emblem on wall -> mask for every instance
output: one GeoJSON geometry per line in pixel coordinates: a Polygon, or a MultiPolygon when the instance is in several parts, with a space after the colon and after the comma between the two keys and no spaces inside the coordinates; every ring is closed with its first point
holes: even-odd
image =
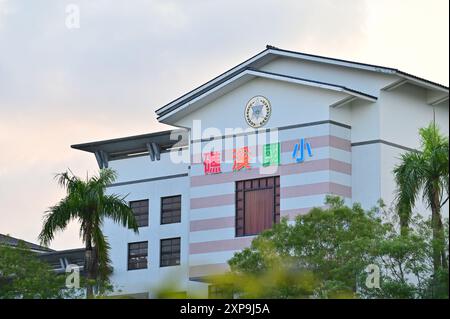
{"type": "Polygon", "coordinates": [[[271,113],[271,106],[269,100],[262,96],[255,96],[248,102],[245,108],[245,119],[248,125],[254,128],[258,128],[264,126],[268,121],[270,117],[271,113]]]}

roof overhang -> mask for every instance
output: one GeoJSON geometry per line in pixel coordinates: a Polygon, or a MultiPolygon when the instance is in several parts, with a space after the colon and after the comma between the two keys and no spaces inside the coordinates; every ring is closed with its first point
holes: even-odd
{"type": "Polygon", "coordinates": [[[286,57],[308,61],[323,63],[362,70],[399,76],[401,81],[406,80],[411,83],[433,90],[436,90],[448,95],[448,87],[407,73],[394,68],[387,67],[339,59],[309,54],[281,49],[268,45],[266,49],[240,64],[202,85],[156,110],[158,120],[163,121],[166,117],[166,115],[176,109],[181,105],[185,105],[194,99],[233,77],[237,74],[241,73],[243,69],[254,68],[258,68],[279,57],[286,57]]]}
{"type": "Polygon", "coordinates": [[[160,154],[175,147],[180,148],[184,147],[188,145],[188,131],[184,129],[177,129],[175,130],[171,130],[114,139],[100,141],[71,145],[72,148],[92,153],[94,153],[100,168],[108,167],[108,161],[123,158],[139,155],[143,155],[148,154],[152,161],[160,159],[160,154]]]}
{"type": "Polygon", "coordinates": [[[158,118],[159,121],[165,123],[171,123],[184,116],[188,113],[196,110],[208,103],[229,92],[249,81],[256,78],[261,78],[290,83],[298,85],[344,93],[345,97],[337,101],[329,106],[336,107],[341,106],[357,99],[373,102],[377,101],[377,97],[349,88],[335,84],[322,82],[280,74],[258,70],[250,68],[246,68],[225,81],[224,81],[213,88],[201,94],[199,94],[193,99],[184,104],[181,104],[173,108],[163,115],[158,118]]]}
{"type": "Polygon", "coordinates": [[[449,100],[449,89],[437,84],[431,83],[429,81],[418,78],[412,75],[401,72],[398,72],[399,79],[386,86],[381,89],[387,91],[392,91],[401,87],[408,84],[418,86],[426,90],[427,94],[427,103],[433,106],[437,105],[449,100]]]}
{"type": "Polygon", "coordinates": [[[2,245],[11,247],[16,248],[20,246],[20,244],[22,244],[32,251],[41,253],[46,252],[53,252],[54,250],[49,248],[20,239],[7,235],[0,234],[0,246],[2,245]]]}

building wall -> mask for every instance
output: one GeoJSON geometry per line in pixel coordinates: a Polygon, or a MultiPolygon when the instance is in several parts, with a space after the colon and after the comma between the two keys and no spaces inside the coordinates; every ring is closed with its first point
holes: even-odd
{"type": "MultiPolygon", "coordinates": [[[[219,273],[228,268],[226,262],[234,253],[249,245],[253,237],[235,237],[235,181],[279,175],[281,187],[280,209],[281,217],[286,217],[292,220],[299,214],[304,214],[314,207],[323,207],[326,194],[333,194],[341,196],[351,202],[351,160],[350,129],[332,124],[323,124],[295,128],[278,130],[278,137],[270,142],[277,142],[281,144],[280,166],[276,167],[262,168],[260,160],[251,164],[251,169],[233,172],[232,162],[226,162],[221,165],[222,173],[211,175],[205,175],[203,165],[201,161],[201,154],[193,154],[194,162],[191,167],[190,178],[191,199],[190,204],[190,255],[189,259],[190,271],[190,277],[196,278],[201,276],[219,273]],[[292,156],[294,145],[299,142],[300,137],[311,144],[313,156],[302,163],[296,163],[292,156]]],[[[260,156],[264,144],[269,142],[261,140],[249,149],[254,158],[260,156]]],[[[231,153],[233,149],[226,149],[224,144],[214,150],[227,154],[231,153]]],[[[209,142],[197,142],[202,144],[202,150],[209,142]]],[[[249,134],[246,140],[252,140],[249,134]]]]}
{"type": "MultiPolygon", "coordinates": [[[[126,200],[130,201],[137,200],[149,199],[149,227],[139,227],[139,235],[109,220],[105,220],[104,231],[111,246],[110,255],[114,269],[111,280],[119,294],[126,293],[126,294],[143,293],[160,288],[161,283],[170,281],[174,283],[177,291],[187,291],[187,275],[189,235],[188,229],[189,219],[189,177],[183,177],[169,178],[152,181],[132,183],[108,188],[108,193],[127,195],[126,200]],[[161,197],[173,195],[182,195],[181,223],[160,225],[160,209],[161,197]],[[159,264],[160,258],[160,239],[181,237],[181,265],[161,268],[159,264]],[[127,270],[128,243],[148,241],[148,269],[127,270]]],[[[110,167],[119,173],[117,183],[131,182],[148,178],[176,176],[180,174],[188,174],[188,164],[172,164],[169,158],[169,153],[162,153],[160,161],[151,162],[148,156],[144,156],[110,162],[110,167]]]]}
{"type": "Polygon", "coordinates": [[[419,148],[420,146],[418,133],[420,128],[427,126],[433,119],[433,109],[436,110],[436,122],[442,129],[445,134],[448,135],[448,101],[446,107],[442,106],[433,107],[427,103],[427,93],[425,89],[410,84],[406,84],[392,91],[381,91],[380,98],[380,138],[398,144],[411,148],[419,148]]]}
{"type": "MultiPolygon", "coordinates": [[[[150,199],[150,226],[140,229],[139,236],[107,220],[104,227],[111,244],[111,255],[114,267],[113,282],[128,293],[146,292],[167,278],[180,278],[177,289],[197,292],[204,296],[207,292],[207,285],[193,280],[199,277],[222,272],[228,268],[226,263],[236,252],[249,245],[253,237],[235,237],[235,181],[275,175],[280,175],[281,193],[280,204],[281,216],[292,220],[296,215],[306,213],[310,208],[324,205],[325,195],[332,194],[343,196],[347,204],[358,202],[366,208],[372,208],[381,197],[389,206],[394,198],[395,188],[392,171],[405,148],[419,148],[417,130],[433,120],[433,107],[427,104],[427,91],[416,86],[406,85],[390,91],[382,91],[384,87],[399,79],[394,75],[370,72],[310,62],[301,62],[290,59],[277,59],[261,68],[263,70],[343,85],[377,96],[379,101],[371,102],[358,100],[337,108],[330,108],[331,104],[345,98],[347,94],[265,79],[254,79],[193,112],[174,124],[191,129],[190,149],[183,152],[192,163],[175,164],[170,159],[170,154],[162,154],[161,161],[151,162],[147,156],[111,161],[109,165],[120,173],[118,183],[126,183],[109,188],[110,193],[129,194],[127,200],[150,199]],[[248,145],[253,158],[261,158],[263,144],[281,142],[281,164],[275,171],[260,170],[260,160],[252,163],[251,170],[232,172],[233,149],[248,145]],[[247,127],[244,117],[244,108],[249,99],[256,95],[264,95],[272,104],[272,116],[264,129],[272,129],[274,133],[270,137],[247,127]],[[159,239],[179,236],[182,243],[181,266],[159,268],[159,239]],[[182,223],[160,226],[160,197],[182,194],[182,223]],[[127,243],[149,240],[149,269],[127,271],[127,243]],[[222,152],[222,174],[205,175],[201,154],[212,150],[222,152]],[[307,157],[304,163],[296,163],[292,157],[293,146],[303,137],[312,145],[313,158],[307,157]],[[201,128],[216,128],[204,136],[196,136],[194,132],[194,120],[201,120],[201,128]],[[143,179],[173,176],[175,178],[143,181],[143,179]],[[246,132],[241,131],[227,132],[226,129],[243,128],[246,132]],[[388,145],[380,140],[401,145],[388,145]],[[209,140],[209,136],[218,136],[216,140],[209,140]]],[[[437,122],[448,136],[448,102],[434,107],[437,122]]],[[[422,204],[418,202],[417,211],[427,214],[422,204]]],[[[448,204],[443,210],[448,217],[448,204]]]]}
{"type": "Polygon", "coordinates": [[[380,160],[381,160],[380,152],[381,144],[370,144],[356,147],[352,146],[352,189],[353,191],[352,202],[361,204],[363,208],[369,209],[374,206],[381,197],[381,182],[380,178],[381,168],[380,160]]]}
{"type": "MultiPolygon", "coordinates": [[[[298,214],[305,213],[312,207],[323,206],[326,194],[334,194],[342,196],[351,202],[351,133],[348,127],[326,124],[286,129],[288,125],[305,124],[332,119],[329,105],[344,98],[345,94],[323,89],[314,88],[265,79],[254,79],[197,110],[182,119],[176,125],[194,129],[194,120],[201,120],[202,129],[213,127],[217,130],[210,135],[222,136],[227,134],[226,128],[248,128],[244,118],[243,109],[250,98],[256,95],[262,95],[268,98],[272,107],[272,115],[265,129],[279,129],[271,139],[267,136],[265,141],[261,140],[261,132],[257,136],[252,129],[242,136],[193,143],[191,149],[192,161],[190,175],[190,255],[189,262],[191,279],[221,272],[228,268],[226,262],[236,252],[249,245],[253,237],[235,237],[235,202],[234,193],[236,181],[274,175],[281,175],[281,216],[292,219],[298,214]],[[281,164],[278,170],[264,175],[260,170],[260,161],[253,164],[251,171],[232,172],[232,149],[248,145],[253,158],[261,156],[262,145],[271,142],[281,142],[281,164]],[[209,150],[221,151],[223,158],[222,173],[215,175],[204,175],[201,153],[209,150]],[[293,148],[300,138],[305,138],[313,147],[313,158],[297,165],[292,157],[293,148]]],[[[334,119],[345,119],[348,123],[350,114],[348,110],[343,109],[334,112],[334,119]]],[[[192,130],[190,135],[196,135],[192,130]]]]}
{"type": "Polygon", "coordinates": [[[257,78],[250,81],[197,110],[189,114],[174,124],[178,126],[192,128],[194,120],[201,120],[201,124],[204,129],[210,127],[219,129],[221,134],[225,135],[225,128],[249,128],[244,117],[244,110],[245,106],[250,99],[257,95],[263,95],[270,101],[272,108],[272,114],[270,119],[265,128],[272,128],[329,119],[329,105],[330,105],[346,97],[348,95],[338,92],[267,79],[257,78]]]}
{"type": "MultiPolygon", "coordinates": [[[[434,119],[444,135],[449,136],[449,123],[448,102],[433,107],[427,103],[427,90],[410,84],[407,84],[391,91],[382,91],[380,98],[380,139],[408,148],[415,149],[420,149],[420,144],[419,129],[428,126],[434,119]]],[[[400,163],[401,155],[408,151],[406,149],[385,144],[381,144],[380,149],[380,181],[381,189],[380,196],[386,204],[392,205],[395,198],[395,193],[396,187],[393,175],[393,168],[400,163]]],[[[415,212],[427,216],[432,213],[420,199],[416,203],[415,212]]],[[[442,212],[444,216],[448,216],[448,205],[444,205],[442,212]]]]}

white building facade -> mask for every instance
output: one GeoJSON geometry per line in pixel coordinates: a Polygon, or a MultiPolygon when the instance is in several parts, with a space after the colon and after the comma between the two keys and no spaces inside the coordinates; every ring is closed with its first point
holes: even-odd
{"type": "MultiPolygon", "coordinates": [[[[101,168],[110,167],[118,172],[118,180],[108,188],[110,193],[126,195],[141,225],[138,235],[110,221],[105,222],[104,229],[111,246],[111,257],[114,270],[111,280],[123,294],[154,297],[154,291],[169,282],[179,293],[206,297],[208,293],[207,277],[228,270],[227,262],[235,252],[248,246],[255,235],[285,217],[291,220],[315,207],[324,206],[325,195],[331,194],[343,197],[348,204],[359,202],[366,208],[374,207],[380,198],[389,205],[393,202],[395,187],[392,170],[403,152],[420,148],[418,130],[435,120],[447,137],[449,130],[448,88],[394,69],[283,50],[269,46],[264,51],[156,111],[160,122],[174,126],[174,130],[97,142],[73,145],[74,148],[94,153],[101,168]]],[[[448,205],[442,211],[448,217],[448,205]]]]}

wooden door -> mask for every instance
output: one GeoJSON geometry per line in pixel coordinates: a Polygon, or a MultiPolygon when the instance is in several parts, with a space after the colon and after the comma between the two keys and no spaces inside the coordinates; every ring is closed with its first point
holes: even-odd
{"type": "Polygon", "coordinates": [[[256,235],[263,231],[272,227],[274,223],[278,223],[280,214],[280,203],[279,176],[270,177],[236,182],[236,236],[256,235]]]}
{"type": "Polygon", "coordinates": [[[246,191],[245,194],[245,212],[244,221],[245,219],[244,231],[246,235],[258,234],[264,230],[271,228],[273,226],[274,218],[274,191],[270,188],[265,189],[246,191]]]}

